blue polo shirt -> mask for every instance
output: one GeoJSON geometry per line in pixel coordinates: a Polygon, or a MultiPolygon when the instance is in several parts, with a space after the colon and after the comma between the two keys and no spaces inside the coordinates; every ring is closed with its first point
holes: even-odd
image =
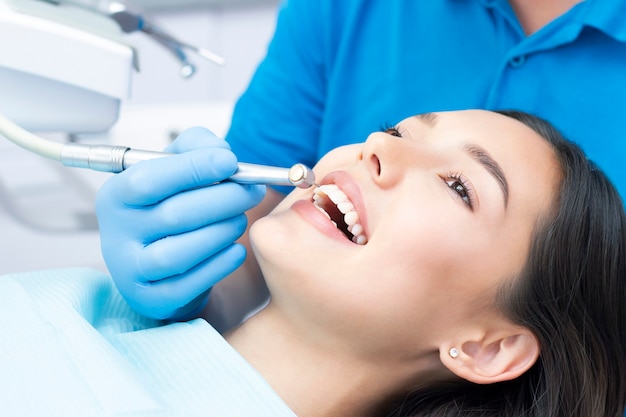
{"type": "Polygon", "coordinates": [[[611,178],[622,194],[626,194],[626,0],[586,0],[532,35],[526,37],[508,1],[502,0],[284,0],[280,8],[274,38],[250,85],[236,105],[228,140],[241,161],[287,166],[299,161],[312,166],[327,151],[339,145],[364,141],[372,131],[417,113],[471,108],[524,110],[549,120],[567,137],[581,145],[586,152],[611,178]]]}

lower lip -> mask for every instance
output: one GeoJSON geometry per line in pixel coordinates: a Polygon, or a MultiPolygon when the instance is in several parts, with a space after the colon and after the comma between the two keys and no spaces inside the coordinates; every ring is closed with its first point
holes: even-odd
{"type": "Polygon", "coordinates": [[[325,235],[326,235],[336,240],[353,244],[330,220],[314,206],[312,202],[304,200],[297,200],[290,208],[306,221],[311,224],[325,235]]]}

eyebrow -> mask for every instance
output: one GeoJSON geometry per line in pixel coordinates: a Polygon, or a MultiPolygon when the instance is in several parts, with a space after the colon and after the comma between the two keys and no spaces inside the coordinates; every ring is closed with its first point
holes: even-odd
{"type": "Polygon", "coordinates": [[[427,112],[425,113],[417,114],[415,117],[420,120],[431,128],[435,126],[437,122],[437,114],[432,112],[427,112]]]}
{"type": "Polygon", "coordinates": [[[482,148],[480,146],[472,144],[468,144],[464,146],[464,148],[474,160],[481,164],[497,181],[502,191],[504,199],[505,209],[508,204],[509,190],[508,183],[503,171],[496,161],[482,148]]]}
{"type": "MultiPolygon", "coordinates": [[[[480,164],[495,178],[503,193],[505,209],[508,205],[509,191],[508,182],[502,169],[496,161],[490,156],[486,150],[479,146],[474,144],[466,144],[464,148],[474,160],[480,164]]],[[[432,112],[424,112],[426,113],[417,114],[415,117],[431,128],[435,126],[437,122],[437,114],[432,112]]]]}

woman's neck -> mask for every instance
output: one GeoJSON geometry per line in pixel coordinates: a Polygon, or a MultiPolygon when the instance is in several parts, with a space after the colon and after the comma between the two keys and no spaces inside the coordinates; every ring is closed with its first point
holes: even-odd
{"type": "Polygon", "coordinates": [[[530,35],[536,32],[550,22],[565,13],[571,8],[583,0],[508,0],[514,10],[521,25],[526,35],[530,35]]]}
{"type": "MultiPolygon", "coordinates": [[[[408,365],[399,361],[362,359],[340,347],[334,348],[327,343],[318,343],[306,333],[282,318],[271,304],[262,311],[226,336],[229,343],[259,372],[286,403],[299,417],[315,417],[345,415],[356,416],[368,416],[385,400],[401,390],[401,386],[414,384],[420,369],[439,368],[437,354],[430,354],[408,365]]],[[[428,379],[428,372],[423,372],[421,380],[428,379]]]]}

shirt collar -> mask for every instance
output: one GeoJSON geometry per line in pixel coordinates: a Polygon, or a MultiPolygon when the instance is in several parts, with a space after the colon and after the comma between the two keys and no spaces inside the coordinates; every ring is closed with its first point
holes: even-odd
{"type": "MultiPolygon", "coordinates": [[[[584,26],[593,27],[612,37],[621,42],[626,42],[626,0],[586,0],[577,5],[569,12],[575,14],[573,18],[584,26]]],[[[503,11],[509,9],[510,5],[507,0],[478,0],[486,7],[493,8],[498,7],[503,11]]]]}
{"type": "Polygon", "coordinates": [[[612,37],[621,42],[626,42],[626,1],[622,0],[587,0],[586,3],[588,3],[586,9],[582,15],[582,24],[593,27],[612,37]]]}

